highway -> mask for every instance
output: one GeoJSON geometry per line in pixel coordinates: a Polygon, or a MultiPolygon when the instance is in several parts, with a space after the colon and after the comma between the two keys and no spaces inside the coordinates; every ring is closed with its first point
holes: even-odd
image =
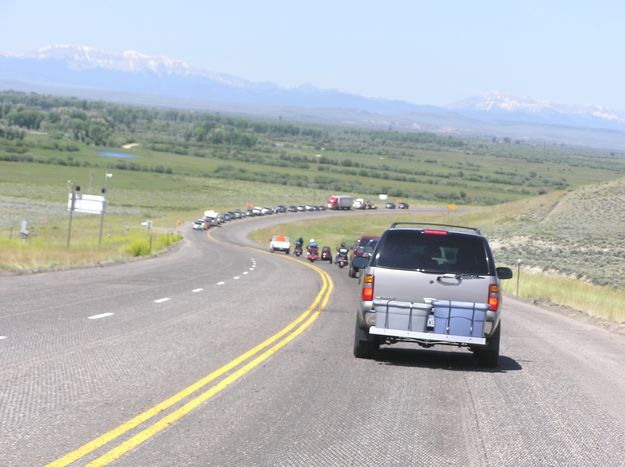
{"type": "Polygon", "coordinates": [[[373,360],[357,360],[352,354],[354,324],[359,288],[346,271],[325,263],[308,264],[282,254],[270,254],[247,239],[249,231],[288,219],[340,215],[334,212],[265,217],[235,221],[207,233],[187,231],[181,247],[161,257],[112,266],[0,278],[0,452],[1,465],[163,465],[625,465],[625,337],[581,321],[505,297],[500,367],[496,370],[480,369],[469,351],[443,347],[424,349],[407,345],[383,347],[373,360]]]}

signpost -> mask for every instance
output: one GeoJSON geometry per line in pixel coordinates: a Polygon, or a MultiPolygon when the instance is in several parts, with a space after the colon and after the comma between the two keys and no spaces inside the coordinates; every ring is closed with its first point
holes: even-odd
{"type": "Polygon", "coordinates": [[[71,238],[72,220],[73,213],[75,208],[77,192],[81,191],[80,190],[80,186],[75,185],[71,180],[68,180],[68,185],[71,189],[71,193],[69,193],[69,199],[68,210],[69,214],[68,229],[67,241],[66,246],[69,250],[71,238]]]}
{"type": "Polygon", "coordinates": [[[98,214],[101,216],[99,230],[99,245],[101,245],[102,239],[104,217],[106,210],[106,206],[107,202],[105,196],[107,192],[108,179],[112,177],[112,173],[106,173],[102,190],[102,195],[90,195],[80,193],[80,187],[70,180],[68,182],[68,186],[71,191],[68,195],[68,225],[67,248],[70,246],[72,225],[73,212],[88,214],[98,214]]]}
{"type": "Polygon", "coordinates": [[[142,221],[141,225],[145,226],[147,231],[148,231],[149,237],[149,251],[151,254],[152,248],[152,236],[151,231],[153,223],[152,220],[147,220],[143,222],[142,221]]]}
{"type": "Polygon", "coordinates": [[[103,225],[105,212],[106,210],[106,201],[105,197],[107,192],[107,189],[108,179],[112,177],[112,173],[106,173],[105,176],[104,182],[104,186],[102,189],[103,197],[103,202],[102,206],[100,222],[99,231],[99,245],[101,245],[102,239],[103,225]]]}

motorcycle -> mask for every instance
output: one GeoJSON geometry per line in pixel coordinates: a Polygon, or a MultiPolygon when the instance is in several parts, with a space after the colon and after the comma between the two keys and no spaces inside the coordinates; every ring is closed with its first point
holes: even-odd
{"type": "Polygon", "coordinates": [[[303,246],[297,245],[296,244],[294,251],[295,255],[299,257],[300,256],[301,256],[303,252],[302,247],[303,246]]]}
{"type": "Polygon", "coordinates": [[[308,249],[307,258],[311,263],[319,259],[319,255],[318,248],[317,246],[309,246],[308,249]]]}
{"type": "Polygon", "coordinates": [[[340,267],[338,268],[342,268],[348,265],[348,250],[343,248],[341,248],[337,254],[337,256],[335,260],[335,263],[340,267]]]}

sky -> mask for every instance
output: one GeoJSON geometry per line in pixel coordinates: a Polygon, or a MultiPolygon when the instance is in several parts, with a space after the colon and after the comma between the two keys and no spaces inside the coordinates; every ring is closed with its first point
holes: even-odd
{"type": "Polygon", "coordinates": [[[82,0],[0,0],[0,52],[23,53],[53,44],[84,45],[114,52],[131,50],[183,60],[193,67],[237,76],[253,81],[268,81],[288,87],[306,84],[369,96],[404,100],[419,104],[445,105],[494,90],[519,97],[528,96],[562,104],[599,105],[625,111],[625,52],[625,2],[621,0],[525,0],[423,1],[317,0],[313,2],[233,0],[212,1],[108,0],[99,3],[82,0]]]}

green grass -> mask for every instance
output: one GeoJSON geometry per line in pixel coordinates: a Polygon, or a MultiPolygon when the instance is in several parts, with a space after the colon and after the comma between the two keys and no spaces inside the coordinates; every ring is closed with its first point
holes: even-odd
{"type": "MultiPolygon", "coordinates": [[[[519,297],[547,300],[557,304],[566,306],[583,311],[590,315],[614,322],[625,323],[625,292],[610,288],[591,284],[574,279],[530,272],[522,268],[519,283],[519,297]]],[[[516,295],[517,278],[509,281],[502,281],[504,291],[511,295],[516,295]]]]}

